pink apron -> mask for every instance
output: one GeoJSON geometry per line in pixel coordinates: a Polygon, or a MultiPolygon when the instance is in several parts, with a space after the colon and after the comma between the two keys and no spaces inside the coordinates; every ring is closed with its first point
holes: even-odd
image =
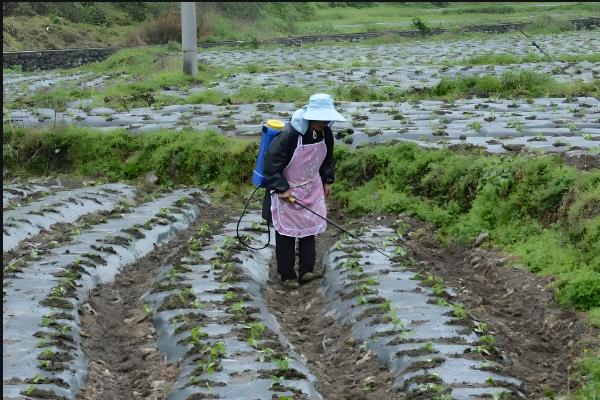
{"type": "MultiPolygon", "coordinates": [[[[326,207],[323,186],[319,171],[327,153],[327,148],[324,140],[320,142],[306,145],[302,145],[302,135],[299,135],[298,143],[291,160],[282,173],[290,185],[290,193],[303,205],[321,216],[326,217],[326,207]]],[[[295,204],[291,204],[279,197],[276,192],[271,192],[271,208],[273,225],[279,234],[287,236],[300,238],[321,233],[326,230],[326,221],[295,204]]]]}

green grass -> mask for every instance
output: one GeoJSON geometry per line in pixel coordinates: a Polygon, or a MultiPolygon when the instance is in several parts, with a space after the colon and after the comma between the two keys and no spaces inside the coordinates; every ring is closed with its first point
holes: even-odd
{"type": "Polygon", "coordinates": [[[582,62],[584,61],[596,63],[600,62],[600,53],[578,54],[565,54],[551,55],[550,58],[547,57],[538,52],[539,53],[531,53],[524,55],[520,55],[501,53],[480,55],[456,61],[453,65],[501,65],[516,64],[531,63],[549,61],[576,62],[582,62]]]}
{"type": "Polygon", "coordinates": [[[163,184],[171,183],[200,185],[229,183],[240,186],[249,181],[254,164],[257,146],[254,142],[238,141],[211,132],[173,131],[163,130],[136,136],[124,130],[107,132],[73,127],[51,129],[47,131],[15,128],[5,125],[3,141],[3,161],[5,170],[16,174],[25,172],[31,174],[40,175],[69,172],[87,176],[95,176],[110,180],[135,179],[153,170],[163,184]]]}

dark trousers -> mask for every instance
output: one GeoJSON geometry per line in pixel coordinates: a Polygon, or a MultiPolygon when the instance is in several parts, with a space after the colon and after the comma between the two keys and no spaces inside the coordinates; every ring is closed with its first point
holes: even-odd
{"type": "MultiPolygon", "coordinates": [[[[295,237],[284,236],[276,232],[276,250],[277,270],[281,276],[282,280],[294,279],[298,278],[294,269],[295,261],[295,237]]],[[[299,238],[299,274],[301,278],[304,273],[313,271],[315,263],[316,252],[315,249],[315,235],[299,238]]]]}

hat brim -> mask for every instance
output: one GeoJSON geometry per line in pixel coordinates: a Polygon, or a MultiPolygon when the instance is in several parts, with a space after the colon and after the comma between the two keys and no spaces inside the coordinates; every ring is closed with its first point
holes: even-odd
{"type": "Polygon", "coordinates": [[[333,109],[314,109],[308,108],[302,117],[302,118],[306,120],[323,121],[329,121],[333,122],[334,121],[345,122],[346,120],[341,114],[333,109]]]}

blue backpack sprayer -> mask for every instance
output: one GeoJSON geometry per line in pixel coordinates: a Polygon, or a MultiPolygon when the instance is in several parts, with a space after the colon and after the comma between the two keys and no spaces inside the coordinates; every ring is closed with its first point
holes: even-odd
{"type": "Polygon", "coordinates": [[[262,132],[257,159],[254,171],[253,170],[252,182],[255,188],[246,202],[245,202],[243,211],[238,221],[236,229],[236,234],[238,239],[241,244],[253,250],[260,250],[269,246],[271,237],[270,228],[268,221],[266,222],[268,234],[268,241],[263,247],[257,248],[252,247],[243,241],[239,233],[239,226],[243,216],[246,212],[248,206],[258,189],[264,186],[264,176],[263,176],[265,156],[270,145],[273,140],[281,131],[285,125],[282,121],[271,119],[262,127],[262,132]]]}
{"type": "MultiPolygon", "coordinates": [[[[240,243],[246,247],[253,250],[261,250],[269,246],[271,237],[269,221],[266,221],[268,236],[267,243],[262,247],[256,248],[252,247],[243,241],[239,233],[239,228],[241,221],[247,210],[248,206],[258,189],[264,186],[264,175],[263,177],[265,156],[270,145],[273,140],[281,131],[285,125],[282,121],[271,119],[262,127],[262,133],[255,168],[253,172],[252,181],[255,187],[248,200],[244,203],[244,207],[236,226],[236,234],[240,243]]],[[[347,234],[353,238],[361,242],[391,260],[392,258],[375,247],[354,235],[330,220],[318,214],[301,204],[292,196],[289,201],[299,206],[321,218],[347,234]]]]}

